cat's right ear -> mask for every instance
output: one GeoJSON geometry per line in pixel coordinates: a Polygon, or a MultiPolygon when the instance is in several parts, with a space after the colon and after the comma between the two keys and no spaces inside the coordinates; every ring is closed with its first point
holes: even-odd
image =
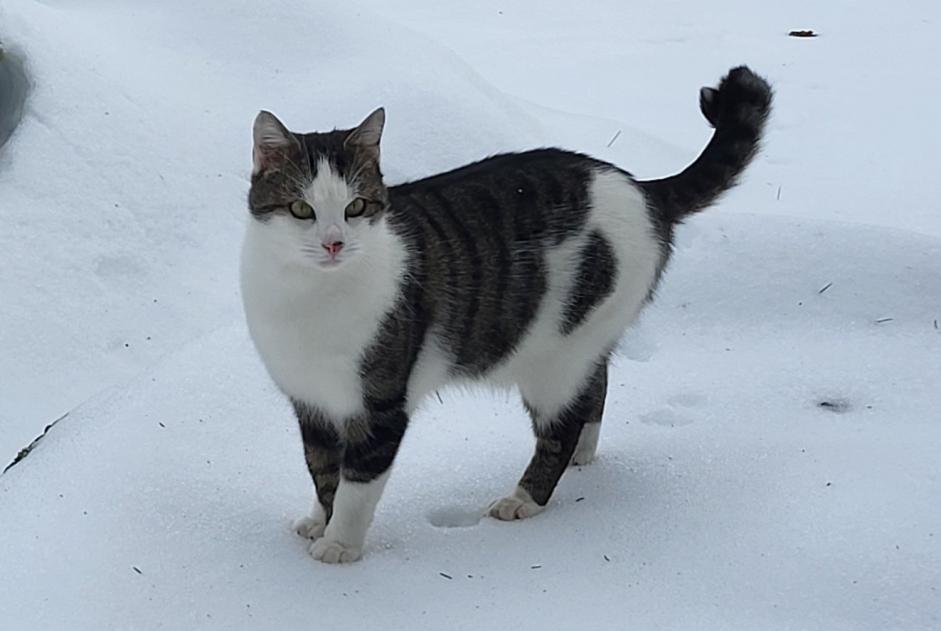
{"type": "Polygon", "coordinates": [[[282,123],[271,113],[267,111],[262,111],[256,116],[253,127],[253,167],[252,174],[256,175],[265,171],[275,169],[286,160],[289,150],[296,142],[292,135],[282,123]]]}

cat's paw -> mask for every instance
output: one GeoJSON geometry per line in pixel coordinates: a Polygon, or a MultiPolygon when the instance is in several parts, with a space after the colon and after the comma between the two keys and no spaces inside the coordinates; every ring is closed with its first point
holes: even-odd
{"type": "Polygon", "coordinates": [[[513,494],[498,500],[491,504],[488,511],[490,516],[504,521],[508,521],[524,519],[537,514],[543,511],[546,508],[536,503],[525,489],[517,487],[513,494]]]}
{"type": "Polygon", "coordinates": [[[326,525],[326,521],[323,515],[314,514],[295,520],[292,525],[293,530],[301,537],[313,540],[319,539],[323,536],[326,525]]]}
{"type": "Polygon", "coordinates": [[[317,540],[311,543],[308,550],[311,556],[315,559],[329,564],[348,563],[354,562],[360,559],[362,555],[362,547],[348,545],[325,537],[317,540]]]}

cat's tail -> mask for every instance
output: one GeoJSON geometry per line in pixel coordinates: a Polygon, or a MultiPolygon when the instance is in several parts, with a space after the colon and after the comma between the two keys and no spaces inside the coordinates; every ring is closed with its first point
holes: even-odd
{"type": "Polygon", "coordinates": [[[682,221],[685,217],[709,206],[734,185],[757,152],[772,103],[772,90],[767,81],[744,65],[731,70],[721,81],[718,88],[703,87],[700,92],[700,109],[715,131],[710,141],[700,156],[688,167],[679,174],[662,179],[639,182],[653,208],[670,224],[682,221]]]}

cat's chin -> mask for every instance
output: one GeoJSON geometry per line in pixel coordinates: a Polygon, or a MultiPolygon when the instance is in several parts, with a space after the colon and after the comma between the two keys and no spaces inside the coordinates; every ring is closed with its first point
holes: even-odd
{"type": "Polygon", "coordinates": [[[326,271],[334,271],[344,266],[346,262],[345,260],[328,260],[326,261],[318,261],[315,265],[318,269],[326,271]]]}

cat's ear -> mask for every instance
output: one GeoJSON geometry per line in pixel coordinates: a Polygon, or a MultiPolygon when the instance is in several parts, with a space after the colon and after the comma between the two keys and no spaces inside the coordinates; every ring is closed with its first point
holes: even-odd
{"type": "Polygon", "coordinates": [[[379,146],[385,120],[385,113],[384,108],[380,107],[374,111],[358,126],[352,130],[345,141],[347,145],[358,147],[372,153],[378,158],[379,150],[379,146]]]}
{"type": "Polygon", "coordinates": [[[287,129],[274,115],[267,111],[262,111],[256,116],[253,127],[253,175],[276,168],[287,158],[290,149],[296,145],[296,141],[292,135],[287,129]]]}

